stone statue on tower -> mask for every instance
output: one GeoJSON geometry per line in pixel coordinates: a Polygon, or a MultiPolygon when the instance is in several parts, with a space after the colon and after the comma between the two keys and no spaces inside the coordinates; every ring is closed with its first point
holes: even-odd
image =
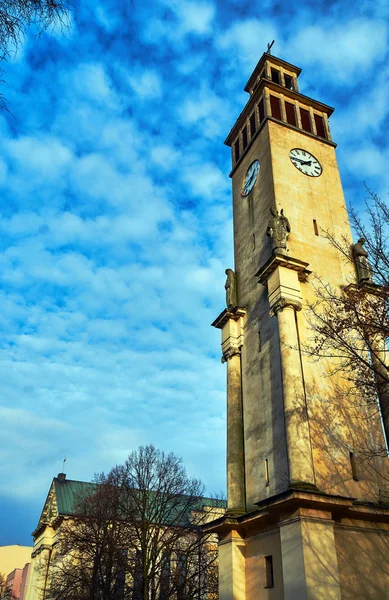
{"type": "Polygon", "coordinates": [[[352,249],[355,265],[356,267],[358,283],[372,282],[372,271],[371,266],[368,259],[368,253],[364,247],[366,241],[364,238],[360,238],[356,244],[355,243],[352,249]]]}
{"type": "Polygon", "coordinates": [[[226,295],[226,304],[227,308],[233,308],[238,305],[237,298],[236,273],[231,269],[226,269],[225,272],[227,277],[225,285],[226,295]]]}
{"type": "Polygon", "coordinates": [[[291,229],[289,221],[285,216],[282,208],[280,214],[276,208],[271,208],[270,211],[272,215],[268,225],[266,233],[273,241],[273,253],[279,252],[284,253],[287,249],[287,240],[291,229]]]}

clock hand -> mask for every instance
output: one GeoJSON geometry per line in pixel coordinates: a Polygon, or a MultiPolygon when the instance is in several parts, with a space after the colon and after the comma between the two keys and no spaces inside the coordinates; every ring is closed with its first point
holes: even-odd
{"type": "Polygon", "coordinates": [[[311,166],[312,161],[305,161],[300,159],[296,157],[293,157],[293,160],[300,162],[302,165],[306,165],[311,166]]]}
{"type": "Polygon", "coordinates": [[[254,172],[248,179],[246,182],[245,187],[249,187],[251,184],[254,178],[254,172]]]}

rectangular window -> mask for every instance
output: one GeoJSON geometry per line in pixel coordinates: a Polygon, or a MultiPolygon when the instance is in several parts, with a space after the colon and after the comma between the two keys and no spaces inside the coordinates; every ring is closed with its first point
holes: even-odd
{"type": "Polygon", "coordinates": [[[274,587],[274,583],[273,564],[273,560],[272,556],[265,556],[265,586],[266,588],[270,588],[274,587]]]}
{"type": "Polygon", "coordinates": [[[160,588],[159,595],[159,600],[169,600],[170,594],[169,595],[170,577],[170,556],[168,552],[163,552],[161,562],[160,588]]]}
{"type": "Polygon", "coordinates": [[[313,221],[314,232],[316,236],[319,236],[319,234],[317,222],[314,218],[313,221]]]}
{"type": "Polygon", "coordinates": [[[263,121],[265,116],[264,105],[264,100],[262,97],[258,105],[259,119],[259,120],[260,125],[263,121]]]}
{"type": "Polygon", "coordinates": [[[324,120],[322,116],[315,114],[314,113],[314,117],[316,128],[317,134],[319,137],[326,138],[324,122],[324,120]]]}
{"type": "Polygon", "coordinates": [[[255,233],[253,233],[252,236],[252,249],[254,252],[255,248],[255,233]]]}
{"type": "Polygon", "coordinates": [[[266,486],[269,486],[270,481],[269,476],[269,470],[268,463],[268,459],[265,459],[265,474],[266,486]]]}
{"type": "Polygon", "coordinates": [[[258,348],[257,346],[258,352],[261,352],[261,335],[259,331],[258,333],[258,348]]]}
{"type": "Polygon", "coordinates": [[[187,565],[186,556],[183,554],[179,554],[177,558],[176,575],[177,588],[176,595],[176,600],[186,600],[186,594],[187,572],[187,565]]]}
{"type": "Polygon", "coordinates": [[[357,466],[355,461],[355,457],[353,452],[350,452],[349,454],[350,458],[350,462],[352,471],[353,480],[357,481],[359,480],[357,470],[357,466]]]}
{"type": "Polygon", "coordinates": [[[135,563],[133,582],[133,587],[132,600],[142,600],[143,592],[143,575],[142,554],[140,550],[136,550],[135,563]]]}
{"type": "Polygon", "coordinates": [[[302,125],[302,129],[308,132],[312,133],[310,118],[309,111],[305,109],[301,108],[300,109],[301,121],[302,125]]]}
{"type": "Polygon", "coordinates": [[[250,125],[250,131],[251,139],[255,134],[256,130],[255,113],[253,113],[250,117],[250,121],[249,119],[250,125]]]}
{"type": "Polygon", "coordinates": [[[280,84],[280,73],[278,70],[271,68],[271,80],[276,83],[279,84],[280,84]]]}
{"type": "Polygon", "coordinates": [[[293,80],[291,76],[286,74],[284,74],[285,87],[289,89],[293,90],[293,80]]]}
{"type": "Polygon", "coordinates": [[[277,96],[270,95],[270,99],[271,111],[273,117],[279,120],[281,120],[281,113],[280,100],[277,96]]]}
{"type": "Polygon", "coordinates": [[[295,108],[294,104],[287,102],[285,102],[286,118],[288,123],[294,126],[297,126],[295,108]]]}
{"type": "Polygon", "coordinates": [[[128,550],[124,549],[119,552],[119,555],[117,556],[116,569],[116,573],[113,594],[114,598],[118,600],[123,600],[125,596],[126,582],[126,566],[128,555],[128,550]]]}
{"type": "Polygon", "coordinates": [[[235,160],[237,162],[239,161],[240,155],[240,148],[239,137],[235,142],[234,144],[235,160]]]}
{"type": "Polygon", "coordinates": [[[242,139],[243,145],[243,149],[244,151],[248,144],[247,126],[245,126],[242,131],[242,139]]]}

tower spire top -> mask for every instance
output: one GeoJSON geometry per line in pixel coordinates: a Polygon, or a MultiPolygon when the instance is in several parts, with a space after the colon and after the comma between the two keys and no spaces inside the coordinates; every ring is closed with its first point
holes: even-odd
{"type": "Polygon", "coordinates": [[[271,55],[271,49],[275,42],[275,40],[271,41],[273,42],[267,44],[267,54],[271,55]]]}

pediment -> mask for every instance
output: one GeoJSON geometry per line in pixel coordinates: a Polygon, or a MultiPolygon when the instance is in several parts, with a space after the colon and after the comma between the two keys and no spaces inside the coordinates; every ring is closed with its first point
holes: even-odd
{"type": "Polygon", "coordinates": [[[58,509],[54,481],[51,486],[48,494],[38,523],[37,530],[41,529],[42,526],[51,525],[58,516],[58,509]]]}

